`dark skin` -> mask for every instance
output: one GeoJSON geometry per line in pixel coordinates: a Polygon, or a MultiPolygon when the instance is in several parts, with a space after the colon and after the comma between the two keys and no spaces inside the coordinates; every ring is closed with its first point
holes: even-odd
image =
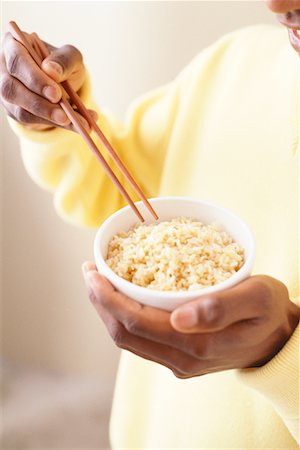
{"type": "MultiPolygon", "coordinates": [[[[43,61],[42,70],[35,63],[24,47],[12,37],[11,33],[6,33],[3,40],[3,50],[0,56],[0,100],[8,115],[23,125],[33,130],[44,131],[55,127],[59,127],[74,131],[73,127],[66,115],[58,104],[62,94],[58,83],[68,80],[77,93],[85,81],[85,69],[80,51],[71,45],[66,45],[57,49],[51,45],[46,44],[51,51],[51,55],[43,61]]],[[[81,115],[77,113],[82,124],[89,130],[87,122],[81,115]]],[[[94,111],[90,111],[96,120],[98,114],[94,111]]],[[[31,41],[31,36],[26,33],[27,38],[31,41]]]]}
{"type": "Polygon", "coordinates": [[[261,366],[270,360],[282,347],[290,337],[299,320],[299,308],[290,301],[287,289],[284,284],[273,278],[264,275],[251,277],[234,287],[209,296],[205,296],[181,306],[171,313],[140,304],[118,292],[107,280],[98,273],[94,263],[88,262],[83,265],[83,271],[90,299],[97,312],[105,324],[109,333],[117,346],[130,351],[144,358],[166,366],[179,378],[187,378],[224,370],[261,366]]]}
{"type": "MultiPolygon", "coordinates": [[[[233,288],[189,302],[170,313],[140,304],[116,291],[112,285],[98,273],[95,265],[91,261],[83,264],[83,273],[91,301],[117,346],[147,359],[168,367],[178,378],[188,378],[225,370],[257,367],[266,364],[279,352],[292,335],[299,322],[300,310],[290,299],[286,286],[277,279],[264,275],[250,277],[233,288]]],[[[270,0],[266,3],[272,11],[278,14],[279,21],[289,28],[300,28],[300,0],[270,0]]],[[[292,36],[289,29],[289,35],[292,46],[299,54],[300,46],[298,39],[292,36]]]]}
{"type": "MultiPolygon", "coordinates": [[[[265,275],[253,276],[230,289],[194,300],[178,308],[171,313],[142,305],[116,291],[112,285],[98,273],[95,264],[89,261],[83,265],[84,275],[90,298],[97,312],[105,324],[116,345],[140,356],[168,367],[178,378],[187,378],[224,370],[261,366],[271,360],[282,348],[291,336],[299,321],[300,309],[290,300],[287,288],[280,281],[265,275]]],[[[81,53],[72,46],[66,46],[56,49],[49,45],[52,52],[50,56],[44,60],[42,70],[38,68],[24,48],[7,33],[4,38],[0,62],[0,100],[8,115],[32,130],[48,130],[54,127],[72,128],[67,118],[57,104],[62,94],[57,83],[68,79],[79,94],[85,78],[85,71],[81,53]]],[[[300,29],[300,0],[270,0],[266,2],[269,8],[278,15],[279,21],[290,29],[289,35],[292,46],[299,54],[300,50],[300,40],[291,29],[300,29]]],[[[83,124],[88,128],[86,121],[79,115],[83,124]]]]}

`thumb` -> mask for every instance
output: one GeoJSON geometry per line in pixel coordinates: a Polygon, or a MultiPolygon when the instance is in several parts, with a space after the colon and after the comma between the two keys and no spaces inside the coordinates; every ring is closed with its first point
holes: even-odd
{"type": "Polygon", "coordinates": [[[83,60],[82,55],[78,49],[71,45],[66,45],[56,49],[54,49],[48,57],[43,60],[42,65],[42,69],[54,80],[59,83],[68,79],[73,72],[79,70],[83,65],[83,60]]]}

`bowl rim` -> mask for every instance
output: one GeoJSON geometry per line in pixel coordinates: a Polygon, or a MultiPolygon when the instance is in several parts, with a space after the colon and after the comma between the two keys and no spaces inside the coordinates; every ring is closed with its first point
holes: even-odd
{"type": "MultiPolygon", "coordinates": [[[[211,202],[191,197],[181,196],[163,196],[148,199],[152,204],[161,201],[189,201],[217,209],[234,218],[246,231],[249,237],[250,243],[250,249],[249,254],[241,268],[229,278],[215,285],[193,290],[171,291],[172,290],[164,291],[140,286],[124,279],[115,273],[107,264],[102,254],[99,250],[101,241],[100,240],[103,231],[118,217],[131,208],[128,204],[111,215],[101,224],[96,233],[94,241],[94,255],[97,267],[100,261],[101,272],[104,276],[108,275],[109,280],[115,279],[118,283],[117,289],[122,288],[125,292],[132,291],[148,296],[157,296],[168,299],[169,298],[179,299],[184,298],[193,298],[211,294],[231,287],[235,285],[240,281],[244,280],[250,273],[253,266],[256,246],[254,236],[250,228],[245,221],[229,209],[211,202]],[[245,278],[245,273],[247,274],[245,278]]],[[[138,207],[144,203],[139,201],[133,203],[138,207]]]]}

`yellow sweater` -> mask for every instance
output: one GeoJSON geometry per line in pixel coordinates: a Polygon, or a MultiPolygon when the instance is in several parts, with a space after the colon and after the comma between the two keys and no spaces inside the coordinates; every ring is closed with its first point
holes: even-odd
{"type": "MultiPolygon", "coordinates": [[[[299,296],[298,275],[298,219],[299,199],[298,195],[299,115],[299,58],[290,47],[285,31],[276,27],[258,26],[231,33],[204,51],[171,83],[139,99],[131,107],[123,126],[102,112],[100,122],[106,134],[149,196],[168,195],[192,196],[212,201],[231,209],[246,220],[256,235],[257,254],[254,272],[274,276],[288,286],[291,298],[296,301],[299,296]]],[[[139,358],[127,352],[123,352],[118,374],[111,423],[111,440],[114,449],[240,449],[296,449],[298,436],[298,383],[297,374],[299,363],[297,330],[284,347],[267,365],[257,369],[229,371],[186,380],[179,380],[166,368],[139,358]]],[[[31,132],[12,124],[21,139],[22,154],[27,171],[40,185],[53,190],[55,206],[59,214],[74,224],[97,226],[110,214],[123,205],[123,201],[79,136],[60,129],[44,132],[31,132]]],[[[82,96],[86,104],[93,107],[88,88],[83,88],[82,96]]]]}

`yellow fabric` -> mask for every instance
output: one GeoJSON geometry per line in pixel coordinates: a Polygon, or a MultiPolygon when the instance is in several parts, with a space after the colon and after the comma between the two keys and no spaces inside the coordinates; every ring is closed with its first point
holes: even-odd
{"type": "MultiPolygon", "coordinates": [[[[101,123],[105,132],[149,196],[166,195],[187,195],[211,201],[229,208],[246,220],[254,232],[258,244],[254,273],[264,273],[279,279],[287,285],[291,298],[295,300],[299,296],[298,263],[299,225],[298,219],[299,201],[299,59],[288,43],[286,32],[276,27],[258,26],[231,33],[204,51],[170,84],[141,98],[133,104],[123,125],[102,112],[101,123]]],[[[298,436],[298,375],[299,363],[297,331],[283,349],[263,368],[224,372],[180,381],[167,369],[126,352],[122,354],[117,380],[111,423],[111,441],[114,449],[273,449],[296,449],[298,436]]],[[[21,138],[22,154],[28,171],[38,183],[53,190],[56,209],[63,217],[75,224],[95,226],[124,203],[78,136],[61,130],[46,132],[30,132],[13,124],[21,138]]],[[[92,107],[88,90],[82,95],[85,102],[92,107]]]]}

